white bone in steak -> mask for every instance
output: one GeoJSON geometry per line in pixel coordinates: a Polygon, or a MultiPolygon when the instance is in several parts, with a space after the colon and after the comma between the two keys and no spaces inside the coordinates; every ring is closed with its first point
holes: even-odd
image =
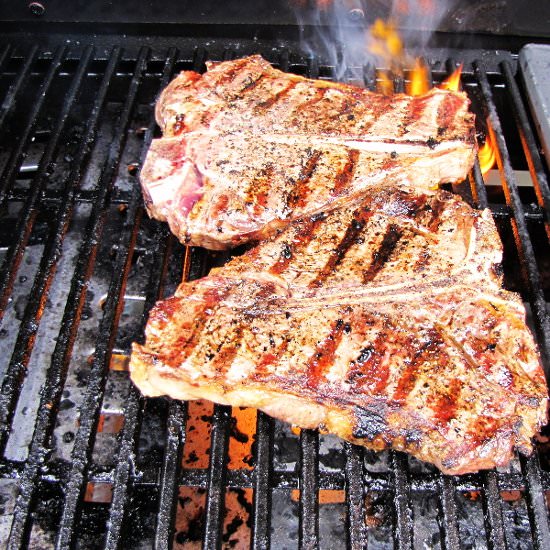
{"type": "Polygon", "coordinates": [[[432,188],[442,182],[452,182],[464,179],[473,162],[476,148],[473,114],[468,112],[469,101],[465,93],[434,89],[420,98],[399,94],[388,97],[349,85],[305,78],[277,70],[258,55],[233,61],[207,64],[208,70],[203,76],[186,70],[171,82],[157,102],[156,115],[165,137],[153,141],[140,176],[147,209],[151,216],[169,223],[171,230],[182,242],[214,249],[226,249],[248,241],[264,238],[293,220],[344,204],[370,187],[408,185],[417,188],[432,188]]]}
{"type": "Polygon", "coordinates": [[[446,192],[386,188],[366,190],[363,195],[330,212],[297,219],[282,231],[199,281],[183,283],[174,296],[157,304],[148,320],[145,345],[134,344],[130,365],[132,379],[146,396],[167,395],[180,399],[204,398],[235,406],[252,406],[301,427],[322,429],[373,449],[397,448],[433,464],[452,475],[508,464],[515,448],[527,454],[532,449],[531,438],[546,420],[547,389],[533,339],[525,324],[525,310],[517,295],[502,289],[498,266],[501,260],[501,244],[489,211],[474,211],[461,200],[446,192]]]}

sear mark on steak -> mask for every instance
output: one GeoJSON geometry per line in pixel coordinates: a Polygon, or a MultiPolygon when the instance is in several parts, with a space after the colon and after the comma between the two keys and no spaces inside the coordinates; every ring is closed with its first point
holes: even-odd
{"type": "Polygon", "coordinates": [[[356,406],[352,409],[355,417],[354,426],[352,432],[352,436],[357,439],[364,439],[371,442],[387,433],[390,428],[386,420],[386,416],[388,412],[387,404],[383,403],[373,403],[364,407],[356,406]]]}
{"type": "Polygon", "coordinates": [[[249,241],[265,238],[294,220],[346,204],[370,187],[405,185],[430,189],[441,183],[463,180],[472,166],[476,149],[474,115],[468,111],[469,101],[465,93],[434,89],[419,98],[399,94],[388,97],[346,84],[309,79],[279,71],[258,55],[237,60],[207,65],[208,70],[203,76],[186,70],[173,80],[162,93],[156,105],[156,116],[164,137],[153,140],[140,176],[146,206],[150,215],[169,224],[172,231],[182,242],[214,249],[227,249],[249,241]]]}
{"type": "Polygon", "coordinates": [[[518,296],[501,288],[501,278],[495,266],[501,263],[502,248],[490,211],[476,211],[448,192],[384,187],[365,190],[364,195],[321,215],[303,217],[292,222],[285,229],[197,281],[182,283],[173,297],[158,303],[149,315],[145,345],[134,344],[130,364],[131,379],[147,396],[168,395],[180,399],[207,399],[224,404],[256,407],[271,415],[305,428],[320,427],[352,442],[377,450],[391,448],[407,452],[453,475],[508,464],[517,448],[526,454],[532,450],[531,438],[546,420],[547,389],[535,344],[525,322],[525,310],[518,296]]]}

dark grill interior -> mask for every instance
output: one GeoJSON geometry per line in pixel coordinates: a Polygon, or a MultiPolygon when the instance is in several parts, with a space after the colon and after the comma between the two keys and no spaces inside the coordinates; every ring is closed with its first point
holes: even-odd
{"type": "MultiPolygon", "coordinates": [[[[147,218],[143,211],[137,173],[156,128],[152,115],[156,94],[178,70],[203,70],[205,59],[220,60],[258,52],[284,70],[331,79],[332,68],[279,44],[219,42],[188,44],[182,40],[178,48],[142,47],[95,49],[72,43],[51,49],[0,42],[0,260],[1,361],[0,420],[0,505],[3,509],[0,537],[11,548],[187,548],[202,542],[204,548],[331,547],[344,543],[350,548],[430,547],[439,548],[547,548],[550,544],[547,502],[550,480],[548,437],[543,433],[532,458],[519,457],[508,469],[454,478],[440,475],[435,469],[396,452],[377,454],[307,430],[298,433],[261,413],[158,399],[143,400],[125,371],[131,342],[141,339],[148,311],[158,297],[171,294],[182,276],[197,279],[228,256],[182,247],[163,225],[147,218]]],[[[527,303],[543,360],[548,365],[550,335],[546,308],[550,279],[547,175],[513,54],[466,51],[452,54],[466,62],[462,83],[472,99],[480,133],[490,133],[497,144],[501,184],[485,186],[477,164],[468,182],[454,189],[476,206],[492,208],[505,246],[506,287],[520,292],[527,303]],[[530,171],[533,186],[517,185],[518,174],[530,171]]],[[[436,51],[429,61],[435,83],[441,81],[456,64],[436,51]]],[[[377,79],[374,66],[351,70],[349,78],[373,87],[377,79]]]]}

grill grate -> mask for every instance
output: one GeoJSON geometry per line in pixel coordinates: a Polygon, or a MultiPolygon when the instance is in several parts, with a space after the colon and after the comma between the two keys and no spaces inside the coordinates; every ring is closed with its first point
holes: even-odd
{"type": "MultiPolygon", "coordinates": [[[[534,456],[520,459],[508,469],[452,478],[399,453],[375,453],[303,429],[299,437],[263,413],[257,413],[250,469],[230,466],[235,421],[231,408],[216,405],[210,422],[209,467],[183,466],[184,449],[192,436],[188,403],[142,399],[123,370],[113,368],[114,359],[126,361],[130,342],[141,337],[148,312],[157,298],[171,293],[181,277],[198,278],[225,257],[197,249],[185,249],[159,224],[144,216],[135,171],[156,131],[151,108],[157,92],[181,69],[203,70],[205,59],[228,59],[252,52],[230,44],[159,51],[148,46],[126,54],[118,45],[104,55],[91,48],[58,47],[51,53],[34,46],[20,53],[18,45],[6,44],[0,48],[0,206],[4,221],[0,221],[0,308],[3,361],[0,395],[0,492],[16,483],[17,498],[5,504],[8,523],[0,526],[0,538],[10,547],[102,548],[185,547],[185,542],[201,539],[205,548],[233,546],[227,524],[228,490],[251,490],[247,530],[251,548],[277,547],[282,542],[305,548],[329,547],[341,531],[349,548],[384,547],[414,548],[420,543],[450,549],[467,546],[472,532],[490,549],[511,546],[547,548],[550,540],[546,497],[550,488],[550,465],[543,440],[534,456]],[[196,535],[175,536],[177,518],[181,511],[180,487],[206,491],[196,535]],[[124,420],[105,457],[100,445],[105,417],[116,413],[124,420]],[[66,421],[64,404],[73,391],[79,414],[66,421]],[[325,525],[326,510],[337,510],[342,519],[325,525]],[[50,346],[43,366],[35,357],[43,346],[50,346]],[[25,391],[35,375],[39,382],[30,399],[25,391]],[[39,406],[26,415],[21,411],[28,399],[39,406]],[[320,498],[328,493],[338,496],[331,506],[320,498]],[[107,489],[103,499],[95,498],[93,488],[107,489]],[[62,285],[61,301],[48,303],[62,285]],[[89,292],[99,290],[105,294],[99,302],[89,292]],[[58,319],[51,332],[46,331],[52,315],[58,319]],[[423,507],[434,514],[424,525],[423,507]],[[14,444],[21,430],[24,444],[14,444]],[[286,502],[286,516],[276,512],[286,502]],[[510,494],[520,494],[510,505],[510,494]],[[28,298],[18,296],[27,287],[28,298]],[[156,421],[160,433],[151,433],[156,421]]],[[[550,290],[543,256],[548,250],[550,192],[538,145],[517,79],[515,56],[470,64],[462,80],[497,147],[503,191],[486,188],[477,162],[467,188],[455,188],[479,207],[490,206],[506,240],[506,254],[521,261],[522,274],[507,273],[507,280],[527,300],[545,366],[550,356],[546,293],[550,290]],[[535,190],[519,187],[516,171],[530,171],[535,190]],[[514,121],[503,120],[502,113],[511,107],[514,121]]],[[[305,59],[279,45],[261,52],[283,69],[313,76],[330,77],[331,71],[320,59],[305,59]]],[[[432,72],[438,80],[456,64],[432,61],[432,72]]],[[[377,80],[373,66],[360,71],[366,84],[377,80]]]]}

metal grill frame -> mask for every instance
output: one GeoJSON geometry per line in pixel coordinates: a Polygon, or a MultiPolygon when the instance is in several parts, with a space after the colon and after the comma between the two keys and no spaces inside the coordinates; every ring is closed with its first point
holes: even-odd
{"type": "MultiPolygon", "coordinates": [[[[21,259],[42,203],[52,199],[47,192],[50,166],[59,150],[65,125],[93,60],[101,59],[104,75],[83,135],[81,147],[60,197],[52,236],[46,245],[20,328],[16,346],[0,389],[0,456],[5,452],[17,401],[63,241],[77,201],[90,201],[93,205],[67,298],[67,304],[41,396],[28,458],[25,462],[0,460],[0,476],[18,479],[19,489],[7,548],[14,549],[27,547],[41,482],[61,485],[65,494],[55,548],[70,548],[76,544],[86,482],[108,482],[114,487],[103,547],[111,549],[124,547],[127,521],[135,488],[146,483],[135,469],[138,432],[142,421],[144,400],[132,386],[124,410],[125,423],[120,435],[117,466],[110,474],[94,475],[90,468],[91,455],[127,277],[143,211],[139,187],[119,201],[127,208],[112,277],[97,334],[96,347],[71,463],[46,475],[43,466],[49,461],[54,427],[86,292],[86,282],[92,270],[104,225],[141,82],[153,57],[164,65],[157,84],[160,90],[172,76],[179,60],[199,71],[210,54],[205,47],[170,48],[161,54],[146,46],[128,58],[117,45],[103,58],[91,47],[83,48],[77,57],[63,45],[47,56],[34,45],[21,56],[10,42],[0,49],[0,72],[11,59],[19,69],[4,97],[0,110],[0,134],[38,60],[46,65],[42,83],[0,179],[0,206],[12,200],[24,201],[24,207],[0,271],[0,317],[7,308],[21,259]],[[12,187],[54,79],[70,59],[78,64],[28,193],[20,195],[12,187]],[[112,81],[124,61],[134,68],[125,101],[96,190],[89,195],[79,190],[79,183],[88,162],[112,81]]],[[[521,459],[522,475],[490,472],[458,477],[410,474],[404,454],[392,453],[392,475],[367,473],[363,463],[363,449],[346,443],[344,470],[332,473],[319,471],[319,437],[315,431],[303,430],[300,439],[300,458],[298,472],[276,471],[273,466],[273,419],[258,413],[254,470],[227,470],[230,408],[216,405],[213,420],[208,470],[181,469],[181,458],[186,438],[187,403],[170,401],[166,418],[165,450],[157,484],[150,487],[159,501],[153,547],[163,549],[173,545],[175,511],[179,485],[206,487],[204,548],[221,548],[225,490],[229,487],[250,487],[254,488],[251,547],[269,548],[271,493],[276,488],[299,489],[299,546],[306,549],[319,547],[319,489],[345,489],[347,548],[365,548],[367,543],[364,495],[370,490],[391,492],[395,509],[394,530],[397,548],[413,548],[412,493],[426,492],[439,494],[442,547],[460,549],[456,491],[482,491],[487,541],[490,548],[506,548],[500,490],[525,490],[534,548],[550,548],[550,528],[544,492],[550,491],[550,473],[541,469],[537,453],[521,459]]],[[[525,284],[544,365],[548,366],[550,355],[550,328],[536,257],[494,98],[486,66],[476,61],[467,77],[474,80],[480,90],[491,136],[498,145],[498,167],[503,176],[506,205],[524,272],[525,284]]],[[[536,215],[548,223],[550,192],[545,170],[514,71],[514,56],[509,56],[500,64],[498,75],[504,82],[536,191],[539,209],[536,215]]],[[[161,297],[169,260],[175,241],[161,223],[157,228],[154,268],[149,275],[141,330],[156,299],[161,297]]],[[[470,178],[471,194],[478,208],[490,206],[477,161],[470,178]]],[[[184,257],[184,276],[193,276],[191,266],[194,261],[208,269],[204,253],[187,248],[184,257]]],[[[282,70],[292,70],[290,48],[277,49],[277,61],[282,70]]],[[[143,140],[142,159],[152,138],[155,126],[152,117],[143,140]]],[[[306,75],[318,77],[321,63],[316,59],[307,61],[306,75]]],[[[228,46],[216,59],[234,58],[239,53],[228,46]]]]}

